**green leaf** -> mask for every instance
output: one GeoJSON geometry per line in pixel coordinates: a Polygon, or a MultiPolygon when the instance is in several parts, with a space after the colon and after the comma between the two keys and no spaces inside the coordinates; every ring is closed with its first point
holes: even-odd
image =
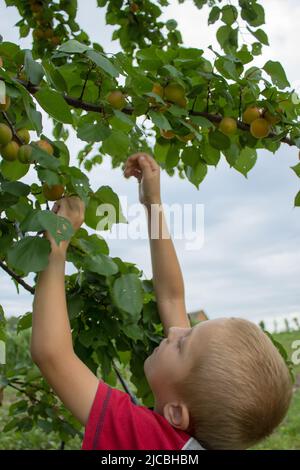
{"type": "Polygon", "coordinates": [[[298,177],[300,178],[300,163],[298,163],[298,164],[292,167],[291,167],[298,177]]]}
{"type": "Polygon", "coordinates": [[[150,112],[149,110],[149,115],[154,124],[159,128],[165,130],[170,130],[171,128],[170,124],[166,117],[161,113],[157,112],[151,110],[150,112]]]}
{"type": "Polygon", "coordinates": [[[121,121],[123,123],[127,125],[131,128],[135,125],[135,122],[134,117],[130,116],[119,110],[115,109],[113,111],[117,119],[121,121]]]}
{"type": "Polygon", "coordinates": [[[162,144],[158,142],[156,142],[154,149],[154,156],[156,161],[160,163],[165,163],[166,159],[168,153],[170,148],[170,144],[168,143],[162,144]]]}
{"type": "Polygon", "coordinates": [[[38,272],[44,270],[48,264],[48,258],[50,251],[50,244],[48,240],[44,238],[35,237],[27,236],[22,239],[16,243],[8,250],[7,254],[8,264],[26,274],[30,272],[38,272]]]}
{"type": "Polygon", "coordinates": [[[209,144],[214,148],[218,150],[222,150],[227,149],[230,147],[231,143],[229,137],[224,134],[218,130],[214,130],[216,131],[210,133],[209,136],[209,144]]]}
{"type": "Polygon", "coordinates": [[[29,164],[24,164],[18,161],[18,160],[11,162],[3,159],[0,164],[0,170],[1,172],[4,177],[11,181],[15,181],[21,178],[26,175],[29,170],[30,166],[29,164]]]}
{"type": "Polygon", "coordinates": [[[99,122],[95,124],[93,123],[86,123],[80,124],[80,128],[79,126],[77,132],[77,137],[82,140],[88,142],[99,142],[104,140],[108,138],[111,132],[110,128],[102,122],[99,122]]]}
{"type": "MultiPolygon", "coordinates": [[[[19,198],[16,196],[10,193],[2,193],[4,194],[0,194],[0,212],[12,206],[18,202],[19,198]]],[[[3,234],[2,235],[3,237],[3,234]]]]}
{"type": "Polygon", "coordinates": [[[32,324],[32,312],[29,312],[24,315],[18,318],[17,329],[17,333],[18,333],[29,328],[31,328],[32,324]]]}
{"type": "Polygon", "coordinates": [[[25,50],[25,54],[24,63],[25,72],[30,82],[35,85],[39,85],[44,76],[44,72],[43,68],[41,64],[33,60],[31,51],[29,50],[25,50]]]}
{"type": "Polygon", "coordinates": [[[194,167],[188,166],[185,168],[185,172],[190,182],[195,185],[195,186],[198,190],[200,184],[204,179],[207,173],[207,165],[202,162],[200,162],[194,167]]]}
{"type": "Polygon", "coordinates": [[[119,76],[119,72],[110,60],[107,59],[104,55],[99,52],[93,50],[89,50],[86,52],[86,56],[90,59],[110,76],[115,78],[119,76]]]}
{"type": "Polygon", "coordinates": [[[188,166],[194,167],[198,163],[201,156],[200,151],[200,150],[194,147],[187,147],[183,149],[181,156],[181,158],[184,164],[188,166]]]}
{"type": "Polygon", "coordinates": [[[116,193],[108,186],[102,186],[97,190],[91,198],[86,208],[85,215],[85,223],[90,227],[94,229],[100,230],[100,228],[103,230],[111,229],[112,225],[115,223],[127,223],[122,211],[119,199],[116,193]],[[101,221],[101,227],[98,225],[101,221]]]}
{"type": "Polygon", "coordinates": [[[207,142],[203,142],[201,148],[201,158],[209,165],[217,166],[221,156],[220,151],[210,146],[207,142]]]}
{"type": "Polygon", "coordinates": [[[137,319],[140,315],[143,305],[143,293],[140,278],[135,274],[131,273],[129,274],[125,274],[119,277],[114,283],[112,292],[115,305],[122,310],[130,314],[137,319]]]}
{"type": "Polygon", "coordinates": [[[222,9],[222,21],[226,24],[230,26],[231,25],[237,20],[238,16],[238,12],[236,8],[232,5],[225,5],[222,9]]]}
{"type": "Polygon", "coordinates": [[[104,140],[101,148],[102,152],[106,153],[112,156],[116,156],[123,157],[127,153],[130,142],[129,136],[123,132],[113,129],[111,133],[108,138],[104,140]]]}
{"type": "Polygon", "coordinates": [[[261,29],[253,30],[247,26],[248,31],[257,39],[263,44],[268,46],[269,44],[269,42],[267,34],[261,29]]]}
{"type": "Polygon", "coordinates": [[[122,330],[125,335],[135,341],[139,340],[143,340],[144,335],[143,331],[139,325],[135,323],[127,323],[122,325],[122,330]]]}
{"type": "MultiPolygon", "coordinates": [[[[245,0],[241,6],[242,6],[241,14],[242,18],[246,21],[252,26],[256,27],[261,25],[265,23],[265,14],[264,10],[262,6],[256,3],[250,2],[247,0],[245,0]]],[[[242,3],[241,0],[240,0],[240,4],[242,3]]]]}
{"type": "Polygon", "coordinates": [[[238,47],[238,43],[237,36],[238,29],[234,29],[230,26],[226,25],[221,27],[217,30],[217,39],[222,49],[226,51],[228,50],[235,49],[238,47]]]}
{"type": "Polygon", "coordinates": [[[85,53],[89,48],[89,46],[81,43],[79,41],[72,39],[62,44],[58,49],[58,51],[68,53],[85,53]]]}
{"type": "Polygon", "coordinates": [[[84,269],[86,269],[104,276],[110,276],[116,274],[118,271],[118,267],[109,256],[107,256],[101,253],[90,255],[84,261],[84,269]]]}
{"type": "Polygon", "coordinates": [[[27,215],[20,225],[20,229],[25,232],[37,232],[43,230],[48,230],[58,245],[61,240],[70,240],[70,239],[74,233],[74,230],[69,220],[63,217],[56,215],[54,212],[46,210],[44,211],[36,209],[27,215]]]}
{"type": "Polygon", "coordinates": [[[27,185],[21,182],[15,181],[17,182],[5,182],[1,184],[1,186],[2,190],[8,193],[12,194],[16,196],[27,196],[30,192],[30,187],[27,185]]]}
{"type": "Polygon", "coordinates": [[[221,9],[219,7],[215,6],[211,9],[208,19],[208,25],[214,24],[219,18],[221,13],[221,9]]]}
{"type": "Polygon", "coordinates": [[[61,94],[55,91],[48,88],[43,88],[35,94],[35,97],[39,103],[42,108],[52,117],[58,121],[64,123],[69,124],[73,124],[73,118],[70,109],[68,105],[61,94]]]}
{"type": "Polygon", "coordinates": [[[300,191],[299,191],[295,199],[295,207],[300,207],[300,191]]]}
{"type": "Polygon", "coordinates": [[[236,160],[233,165],[234,168],[241,173],[246,177],[247,177],[248,172],[253,168],[256,162],[257,158],[257,151],[254,149],[247,147],[243,149],[242,149],[240,153],[240,154],[236,160]]]}
{"type": "Polygon", "coordinates": [[[267,72],[266,73],[271,77],[273,84],[277,86],[281,89],[285,89],[291,85],[287,79],[286,74],[282,66],[279,62],[269,61],[264,65],[263,69],[267,72]]]}
{"type": "Polygon", "coordinates": [[[30,158],[35,161],[39,163],[42,167],[47,168],[54,171],[58,169],[60,167],[61,163],[59,159],[52,155],[50,155],[45,151],[40,148],[36,145],[32,144],[32,153],[30,158]]]}
{"type": "Polygon", "coordinates": [[[63,76],[59,71],[53,64],[54,63],[47,61],[49,60],[44,60],[43,62],[43,66],[48,80],[52,87],[56,89],[61,92],[66,92],[68,91],[68,87],[66,82],[63,76]]]}
{"type": "Polygon", "coordinates": [[[165,25],[169,31],[172,31],[176,29],[178,25],[176,21],[172,19],[170,20],[168,20],[165,25]]]}

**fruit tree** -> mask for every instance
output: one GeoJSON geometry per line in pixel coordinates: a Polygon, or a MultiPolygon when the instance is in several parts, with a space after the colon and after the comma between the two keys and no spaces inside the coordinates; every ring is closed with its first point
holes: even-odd
{"type": "MultiPolygon", "coordinates": [[[[105,216],[97,214],[96,209],[102,203],[110,203],[119,211],[119,198],[108,185],[91,189],[88,175],[100,167],[104,155],[110,156],[114,168],[121,167],[130,154],[139,151],[151,152],[170,177],[176,172],[198,188],[207,174],[208,166],[217,166],[222,157],[232,169],[246,176],[256,163],[258,149],[265,149],[275,154],[282,144],[300,148],[300,99],[292,88],[281,64],[270,59],[261,67],[256,66],[256,58],[269,43],[263,28],[266,18],[260,1],[194,0],[195,7],[209,6],[208,24],[217,26],[216,36],[219,46],[208,51],[184,46],[176,20],[161,21],[162,8],[168,5],[168,0],[97,0],[97,7],[106,9],[106,24],[114,26],[113,40],[118,41],[122,50],[115,54],[107,54],[101,44],[92,42],[76,21],[77,0],[6,0],[6,6],[17,8],[21,19],[17,24],[21,37],[32,37],[32,49],[22,50],[18,45],[2,39],[0,43],[0,266],[19,288],[34,293],[34,287],[26,279],[29,273],[38,273],[47,266],[50,244],[39,232],[48,230],[59,240],[72,238],[67,259],[77,271],[66,277],[67,299],[75,352],[94,372],[98,371],[111,386],[117,383],[117,370],[129,370],[138,397],[145,406],[152,406],[153,398],[143,373],[143,362],[161,340],[162,332],[151,282],[143,279],[140,269],[135,265],[110,256],[108,244],[95,233],[97,225],[105,216]],[[65,195],[78,194],[86,204],[86,226],[73,235],[71,225],[49,210],[49,202],[65,195]],[[75,167],[70,164],[68,138],[71,127],[82,144],[75,167]],[[51,136],[43,131],[41,110],[48,114],[53,124],[51,136]],[[253,39],[251,44],[244,45],[240,27],[246,28],[253,39]],[[26,176],[30,169],[36,181],[29,183],[26,176]]],[[[2,371],[0,387],[13,386],[23,394],[13,406],[12,419],[5,428],[26,431],[37,425],[47,432],[54,429],[65,442],[81,428],[56,399],[34,365],[15,364],[10,360],[2,371]]],[[[31,327],[31,313],[27,312],[19,319],[18,332],[31,327]]],[[[0,340],[5,340],[5,314],[0,307],[0,340]]],[[[300,162],[292,168],[300,178],[300,162]]],[[[300,207],[300,191],[295,199],[295,205],[300,207]]],[[[125,221],[122,213],[116,223],[125,221]]],[[[112,228],[108,219],[106,229],[112,228]]]]}

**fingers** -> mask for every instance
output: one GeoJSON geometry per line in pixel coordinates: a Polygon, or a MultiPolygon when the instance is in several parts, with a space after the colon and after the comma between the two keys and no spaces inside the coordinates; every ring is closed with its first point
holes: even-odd
{"type": "Polygon", "coordinates": [[[148,154],[142,152],[138,152],[138,153],[131,155],[127,160],[125,165],[124,174],[125,177],[128,178],[131,176],[136,176],[137,178],[136,170],[141,170],[142,172],[147,170],[147,175],[150,175],[149,170],[155,171],[159,171],[160,168],[156,161],[148,154]]]}
{"type": "Polygon", "coordinates": [[[148,158],[145,157],[147,156],[141,155],[138,160],[140,168],[141,168],[143,176],[147,177],[146,178],[151,176],[153,171],[152,168],[151,164],[148,158]]]}
{"type": "Polygon", "coordinates": [[[77,196],[65,196],[67,197],[63,197],[54,203],[52,210],[55,214],[61,215],[63,214],[65,215],[71,213],[69,214],[76,212],[80,214],[84,214],[85,210],[85,206],[83,201],[77,196]]]}

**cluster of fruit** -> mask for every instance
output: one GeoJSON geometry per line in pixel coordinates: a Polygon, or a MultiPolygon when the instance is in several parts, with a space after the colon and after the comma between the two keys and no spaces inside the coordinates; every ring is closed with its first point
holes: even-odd
{"type": "MultiPolygon", "coordinates": [[[[242,117],[244,123],[250,125],[250,131],[253,137],[258,139],[265,138],[270,134],[272,127],[280,122],[282,118],[282,111],[279,109],[277,109],[276,114],[272,114],[269,110],[263,110],[257,107],[253,106],[247,108],[244,112],[242,117]]],[[[228,135],[232,135],[236,132],[237,128],[237,122],[234,118],[226,117],[222,119],[219,125],[219,130],[228,135]]]]}
{"type": "Polygon", "coordinates": [[[34,0],[28,0],[32,14],[36,21],[37,25],[33,32],[33,36],[35,40],[40,41],[48,41],[52,46],[56,46],[60,44],[61,40],[59,36],[55,33],[52,27],[51,21],[45,18],[44,11],[44,6],[42,1],[34,0]]]}
{"type": "MultiPolygon", "coordinates": [[[[30,134],[27,128],[22,128],[15,131],[5,123],[0,123],[0,152],[3,159],[10,162],[18,161],[21,163],[26,164],[35,163],[31,158],[33,149],[30,144],[30,134]]],[[[48,186],[45,182],[42,187],[42,191],[45,198],[52,201],[61,198],[64,193],[64,185],[59,184],[48,186]]],[[[42,150],[46,152],[50,155],[54,154],[53,146],[47,140],[40,140],[34,143],[42,150]]],[[[10,99],[7,94],[5,98],[5,103],[0,104],[0,111],[4,112],[8,110],[10,106],[10,99]]]]}
{"type": "MultiPolygon", "coordinates": [[[[183,108],[187,107],[188,101],[186,95],[185,90],[180,84],[171,82],[164,87],[158,83],[154,83],[152,90],[152,93],[154,93],[168,103],[162,106],[160,104],[158,107],[158,111],[163,113],[173,104],[183,108]]],[[[161,136],[169,140],[175,137],[179,140],[185,143],[195,138],[195,134],[191,132],[183,135],[177,134],[170,130],[165,130],[161,129],[160,132],[161,136]]],[[[157,106],[157,101],[155,98],[151,97],[149,101],[152,105],[157,106]]],[[[186,121],[193,127],[197,130],[197,127],[191,120],[186,121]]]]}
{"type": "MultiPolygon", "coordinates": [[[[14,133],[12,129],[8,125],[4,123],[0,123],[0,151],[1,155],[5,160],[9,161],[13,161],[18,159],[21,163],[30,163],[30,155],[32,150],[29,144],[30,140],[30,135],[29,131],[25,128],[19,129],[14,133]],[[21,141],[23,145],[19,145],[21,141]]],[[[5,97],[5,103],[0,104],[0,111],[5,112],[9,109],[11,102],[10,98],[7,94],[5,97]]]]}

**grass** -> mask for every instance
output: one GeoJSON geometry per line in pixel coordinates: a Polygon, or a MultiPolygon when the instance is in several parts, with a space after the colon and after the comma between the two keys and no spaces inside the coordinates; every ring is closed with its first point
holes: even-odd
{"type": "MultiPolygon", "coordinates": [[[[294,395],[292,403],[286,418],[281,425],[271,436],[254,448],[258,450],[300,450],[300,363],[295,368],[295,372],[298,377],[298,383],[294,395]]],[[[1,433],[0,450],[29,449],[59,449],[61,444],[59,437],[54,433],[43,433],[40,428],[35,428],[28,432],[19,432],[13,430],[5,433],[1,433]]],[[[9,387],[4,390],[4,397],[3,406],[0,406],[0,417],[1,429],[11,418],[8,413],[9,405],[16,401],[17,396],[15,391],[9,387]]],[[[295,340],[300,340],[300,332],[291,332],[274,335],[276,339],[282,343],[286,349],[290,359],[293,352],[292,345],[295,340]]],[[[65,449],[72,449],[77,450],[81,448],[81,439],[77,436],[66,444],[65,449]]]]}
{"type": "Polygon", "coordinates": [[[300,450],[300,388],[295,392],[292,403],[286,418],[279,428],[271,436],[255,447],[255,449],[260,450],[300,450]]]}

